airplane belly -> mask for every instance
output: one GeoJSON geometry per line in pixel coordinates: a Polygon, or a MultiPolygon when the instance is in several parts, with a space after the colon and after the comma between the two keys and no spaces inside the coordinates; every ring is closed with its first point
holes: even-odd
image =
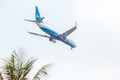
{"type": "Polygon", "coordinates": [[[73,48],[77,46],[76,45],[70,41],[66,39],[62,40],[61,41],[73,48]]]}
{"type": "Polygon", "coordinates": [[[42,27],[40,28],[46,33],[52,36],[56,36],[55,37],[59,35],[58,33],[48,28],[42,27]]]}

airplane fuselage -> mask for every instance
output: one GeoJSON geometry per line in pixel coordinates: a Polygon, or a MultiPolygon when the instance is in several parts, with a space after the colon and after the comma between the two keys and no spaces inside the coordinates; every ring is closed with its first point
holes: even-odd
{"type": "Polygon", "coordinates": [[[28,20],[28,19],[25,19],[25,21],[33,22],[36,23],[37,25],[41,30],[48,34],[48,35],[41,35],[41,34],[38,34],[33,32],[27,32],[34,35],[41,36],[41,37],[44,37],[49,39],[49,41],[53,42],[54,43],[56,42],[56,40],[58,40],[70,46],[72,50],[72,48],[75,48],[76,46],[73,41],[66,38],[70,34],[77,28],[76,23],[75,26],[65,32],[64,33],[60,34],[55,31],[47,27],[47,26],[44,25],[43,21],[44,17],[41,17],[37,6],[35,7],[35,13],[36,13],[36,16],[35,16],[36,20],[28,20]],[[49,35],[49,36],[48,36],[49,35]]]}
{"type": "Polygon", "coordinates": [[[73,41],[66,38],[63,38],[60,34],[49,28],[44,25],[40,24],[41,23],[36,23],[39,27],[40,29],[46,33],[51,36],[52,39],[58,40],[63,42],[71,47],[71,49],[77,46],[75,44],[73,41]]]}

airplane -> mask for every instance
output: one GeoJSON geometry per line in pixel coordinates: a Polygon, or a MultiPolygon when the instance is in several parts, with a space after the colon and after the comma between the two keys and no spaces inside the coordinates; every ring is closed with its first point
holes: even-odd
{"type": "Polygon", "coordinates": [[[66,44],[71,47],[71,49],[76,47],[75,43],[71,40],[66,38],[68,37],[67,36],[71,34],[77,27],[77,25],[75,22],[75,26],[65,32],[61,34],[60,34],[53,30],[44,25],[43,19],[45,18],[43,17],[41,17],[39,11],[38,7],[36,5],[35,10],[35,12],[36,16],[35,14],[36,20],[32,20],[24,19],[26,21],[32,22],[37,24],[38,27],[47,34],[49,35],[44,35],[32,32],[30,32],[28,31],[29,34],[31,34],[43,37],[50,39],[48,40],[54,43],[56,43],[56,40],[60,41],[66,44]]]}

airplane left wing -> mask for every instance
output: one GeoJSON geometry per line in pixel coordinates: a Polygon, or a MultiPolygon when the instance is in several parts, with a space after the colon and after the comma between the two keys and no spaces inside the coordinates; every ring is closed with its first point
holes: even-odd
{"type": "Polygon", "coordinates": [[[42,35],[37,33],[31,32],[27,32],[30,34],[31,34],[43,37],[50,38],[50,37],[46,35],[42,35]]]}
{"type": "Polygon", "coordinates": [[[72,28],[65,32],[60,35],[63,35],[61,36],[65,38],[70,34],[77,28],[77,27],[75,22],[75,27],[72,28]]]}
{"type": "Polygon", "coordinates": [[[51,37],[46,35],[42,35],[37,33],[31,32],[27,32],[30,34],[31,34],[43,37],[48,38],[50,39],[48,40],[54,43],[56,43],[56,40],[51,37]]]}

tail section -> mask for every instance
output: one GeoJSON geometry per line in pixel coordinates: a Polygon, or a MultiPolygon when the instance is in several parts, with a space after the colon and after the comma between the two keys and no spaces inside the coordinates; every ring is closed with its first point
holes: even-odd
{"type": "Polygon", "coordinates": [[[36,15],[35,13],[36,19],[36,21],[44,23],[43,22],[42,20],[45,18],[43,17],[41,17],[40,14],[38,7],[36,5],[35,10],[36,15]]]}
{"type": "Polygon", "coordinates": [[[34,22],[43,23],[43,21],[44,17],[41,17],[39,11],[38,7],[36,5],[35,10],[35,16],[36,20],[32,20],[24,19],[25,21],[34,22]]]}
{"type": "Polygon", "coordinates": [[[41,17],[37,6],[35,7],[35,11],[36,15],[35,13],[36,19],[36,21],[39,21],[41,17]]]}

